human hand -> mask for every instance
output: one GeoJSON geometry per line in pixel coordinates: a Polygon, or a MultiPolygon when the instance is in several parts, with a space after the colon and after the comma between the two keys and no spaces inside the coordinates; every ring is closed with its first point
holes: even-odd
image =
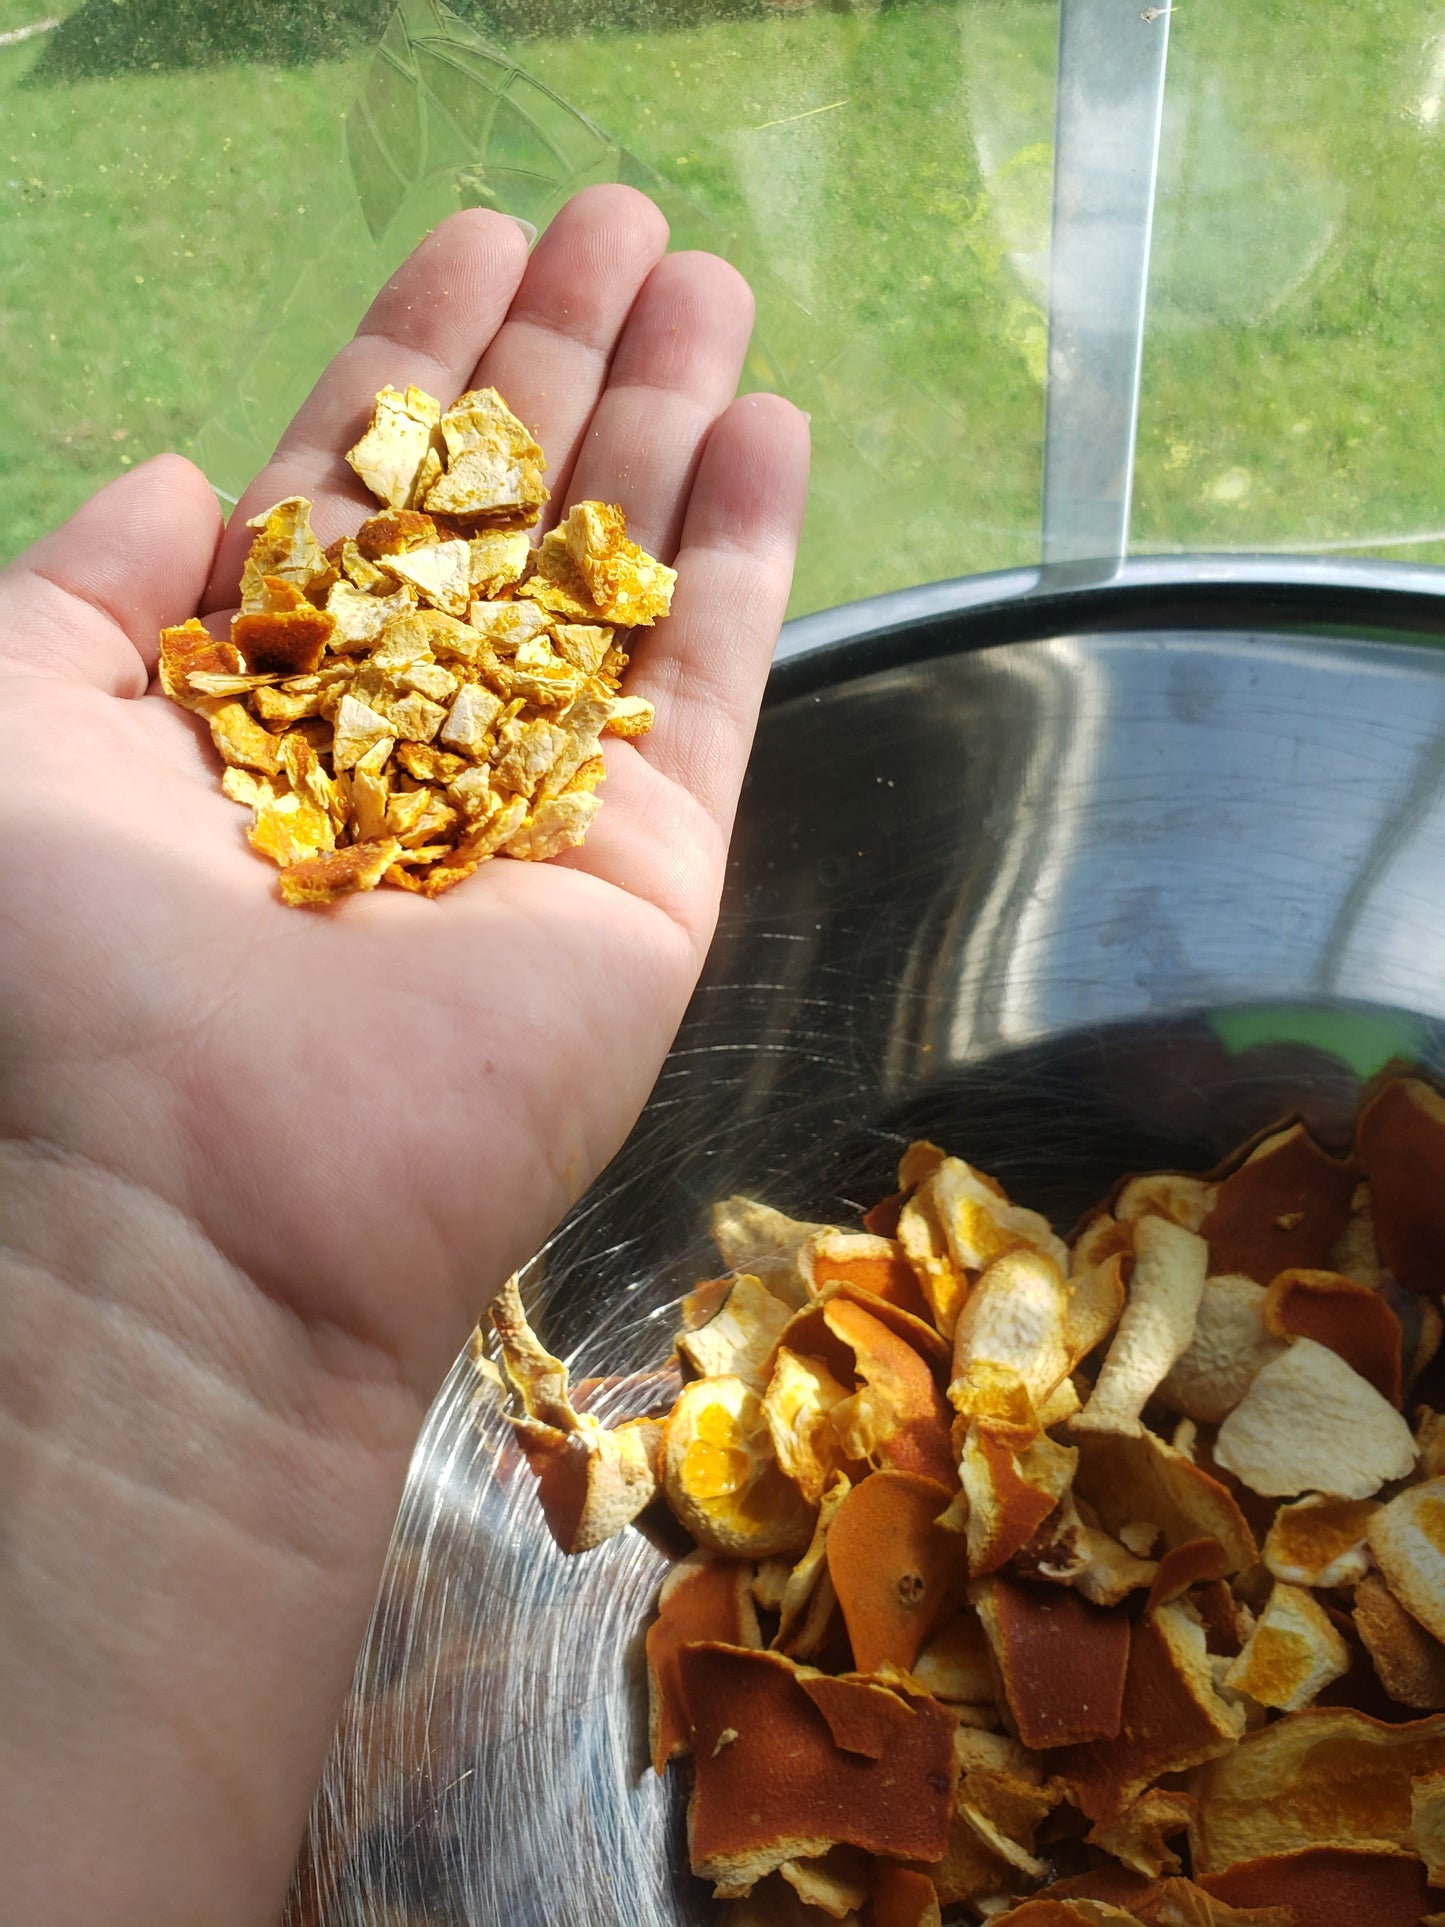
{"type": "Polygon", "coordinates": [[[570,202],[531,254],[505,217],[468,211],[444,223],[398,272],[315,390],[219,542],[214,497],[195,468],[166,456],[113,484],[0,576],[0,1067],[0,1449],[10,1470],[0,1557],[0,1835],[14,1922],[211,1926],[273,1920],[362,1628],[411,1446],[430,1394],[492,1289],[537,1246],[616,1148],[642,1106],[690,993],[711,933],[737,790],[791,572],[805,483],[806,429],[776,397],[731,399],[751,328],[751,298],[732,269],[704,255],[666,257],[662,217],[630,190],[599,187],[570,202]],[[383,891],[316,913],[286,908],[219,786],[206,730],[148,688],[160,626],[233,604],[250,514],[289,494],[308,495],[323,544],[369,512],[343,457],[380,386],[411,381],[441,397],[494,384],[547,450],[552,517],[584,496],[621,501],[635,539],[679,568],[673,616],[637,642],[627,690],[656,702],[657,727],[640,742],[608,741],[604,807],[582,848],[545,865],[497,860],[437,903],[383,891]]]}

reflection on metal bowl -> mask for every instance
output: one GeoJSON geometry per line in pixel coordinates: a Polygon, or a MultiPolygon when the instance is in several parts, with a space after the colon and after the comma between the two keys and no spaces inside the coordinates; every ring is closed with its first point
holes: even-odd
{"type": "MultiPolygon", "coordinates": [[[[1348,1128],[1360,1079],[1392,1055],[1445,1064],[1445,671],[1445,597],[1433,572],[1194,559],[1131,566],[1107,588],[1058,595],[1035,575],[947,585],[812,619],[784,637],[743,801],[722,920],[704,980],[645,1114],[621,1154],[539,1258],[529,1285],[543,1337],[583,1372],[640,1370],[667,1353],[678,1295],[717,1266],[703,1233],[709,1202],[739,1189],[812,1219],[883,1196],[906,1138],[930,1135],[1000,1176],[1011,1194],[1068,1225],[1122,1169],[1207,1165],[1260,1124],[1297,1109],[1326,1137],[1348,1128]]],[[[646,1770],[641,1630],[670,1550],[638,1529],[571,1561],[550,1543],[491,1383],[463,1360],[442,1391],[419,1449],[354,1694],[328,1772],[292,1917],[313,1922],[497,1927],[657,1927],[720,1917],[687,1869],[681,1793],[646,1770]]]]}

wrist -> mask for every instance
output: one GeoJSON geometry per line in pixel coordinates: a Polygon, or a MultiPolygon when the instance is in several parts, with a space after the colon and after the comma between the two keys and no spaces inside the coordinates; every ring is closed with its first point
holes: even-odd
{"type": "Polygon", "coordinates": [[[41,1145],[0,1143],[0,1538],[7,1554],[0,1564],[0,1856],[7,1868],[7,1919],[55,1927],[102,1918],[118,1927],[273,1922],[360,1640],[422,1410],[390,1359],[337,1330],[307,1324],[240,1272],[174,1207],[94,1164],[41,1145]]]}

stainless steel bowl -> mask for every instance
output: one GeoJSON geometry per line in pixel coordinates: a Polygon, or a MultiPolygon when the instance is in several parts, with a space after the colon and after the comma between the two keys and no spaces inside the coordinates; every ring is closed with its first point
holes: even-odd
{"type": "MultiPolygon", "coordinates": [[[[622,1153],[537,1261],[531,1286],[543,1336],[584,1373],[642,1369],[667,1351],[679,1292],[717,1267],[703,1232],[709,1202],[739,1189],[811,1218],[877,1199],[910,1135],[940,1138],[1065,1226],[1125,1168],[1204,1165],[1277,1114],[1301,1108],[1326,1135],[1347,1128],[1360,1079],[1392,1054],[1445,1064],[1445,654],[1445,591],[1436,572],[1233,559],[1134,564],[1105,588],[1059,595],[1037,573],[939,586],[796,624],[780,651],[740,814],[723,917],[705,977],[647,1110],[622,1153]]],[[[319,1801],[303,1915],[330,1923],[518,1927],[653,1927],[718,1918],[705,1889],[687,1873],[680,1793],[647,1772],[640,1633],[669,1551],[639,1530],[572,1561],[555,1552],[508,1441],[499,1396],[463,1361],[444,1388],[421,1441],[354,1696],[319,1801]]]]}

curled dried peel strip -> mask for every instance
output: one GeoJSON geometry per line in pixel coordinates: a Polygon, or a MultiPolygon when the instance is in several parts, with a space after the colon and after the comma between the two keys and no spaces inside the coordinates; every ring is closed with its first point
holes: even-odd
{"type": "Polygon", "coordinates": [[[822,1319],[829,1332],[851,1351],[857,1388],[829,1414],[845,1458],[878,1468],[904,1472],[947,1485],[954,1476],[948,1407],[923,1357],[890,1326],[852,1298],[839,1295],[822,1305],[822,1319]]]}
{"type": "Polygon", "coordinates": [[[1087,1842],[1110,1854],[1126,1868],[1151,1878],[1179,1872],[1181,1859],[1166,1843],[1187,1830],[1197,1803],[1193,1795],[1181,1789],[1150,1788],[1112,1821],[1095,1825],[1086,1837],[1087,1842]]]}
{"type": "Polygon", "coordinates": [[[1208,1251],[1204,1239],[1168,1218],[1147,1214],[1134,1227],[1135,1263],[1124,1308],[1090,1398],[1073,1424],[1078,1428],[1137,1435],[1142,1429],[1140,1416],[1148,1399],[1190,1345],[1206,1278],[1208,1251]]]}
{"type": "Polygon", "coordinates": [[[768,1205],[736,1195],[712,1206],[710,1231],[725,1264],[738,1273],[749,1273],[797,1310],[809,1300],[808,1286],[799,1269],[802,1250],[811,1236],[831,1228],[817,1223],[795,1220],[768,1205]]]}
{"type": "Polygon", "coordinates": [[[515,1275],[493,1301],[492,1318],[502,1349],[504,1372],[524,1411],[512,1420],[514,1431],[538,1483],[540,1503],[552,1534],[564,1552],[588,1551],[625,1528],[657,1494],[662,1425],[657,1419],[632,1419],[613,1429],[605,1428],[590,1414],[577,1411],[570,1399],[567,1368],[542,1347],[525,1316],[515,1275]]]}
{"type": "Polygon", "coordinates": [[[1008,1439],[993,1433],[986,1424],[970,1424],[959,1468],[962,1489],[967,1505],[966,1542],[970,1574],[993,1573],[1022,1549],[1061,1502],[1072,1480],[1078,1451],[1060,1445],[1043,1434],[1016,1451],[1008,1439]]]}
{"type": "Polygon", "coordinates": [[[788,1574],[778,1601],[779,1624],[771,1647],[794,1658],[811,1658],[820,1646],[838,1599],[826,1561],[827,1542],[832,1523],[852,1487],[850,1481],[841,1473],[827,1492],[822,1495],[812,1537],[804,1554],[788,1574]]]}
{"type": "Polygon", "coordinates": [[[1424,1862],[1430,1884],[1437,1887],[1445,1886],[1445,1765],[1440,1769],[1411,1779],[1411,1844],[1424,1862]]]}
{"type": "Polygon", "coordinates": [[[1269,1285],[1264,1308],[1265,1325],[1276,1338],[1308,1337],[1335,1351],[1392,1405],[1400,1405],[1403,1358],[1402,1323],[1380,1291],[1336,1273],[1295,1269],[1281,1272],[1269,1285]]]}
{"type": "Polygon", "coordinates": [[[796,1355],[781,1343],[776,1350],[763,1396],[762,1411],[779,1465],[809,1503],[819,1503],[831,1481],[840,1475],[844,1447],[832,1416],[849,1395],[849,1387],[837,1380],[820,1359],[796,1355]]]}
{"type": "Polygon", "coordinates": [[[809,1909],[818,1909],[835,1920],[854,1918],[871,1896],[871,1864],[868,1857],[856,1850],[839,1846],[817,1860],[784,1861],[777,1872],[809,1909]]]}
{"type": "Polygon", "coordinates": [[[884,1862],[880,1863],[872,1891],[872,1927],[940,1927],[941,1919],[939,1894],[927,1874],[884,1862]]]}
{"type": "Polygon", "coordinates": [[[749,1274],[740,1274],[717,1313],[706,1323],[679,1335],[676,1347],[701,1377],[736,1375],[761,1390],[768,1380],[767,1368],[782,1332],[792,1315],[791,1309],[749,1274]]]}

